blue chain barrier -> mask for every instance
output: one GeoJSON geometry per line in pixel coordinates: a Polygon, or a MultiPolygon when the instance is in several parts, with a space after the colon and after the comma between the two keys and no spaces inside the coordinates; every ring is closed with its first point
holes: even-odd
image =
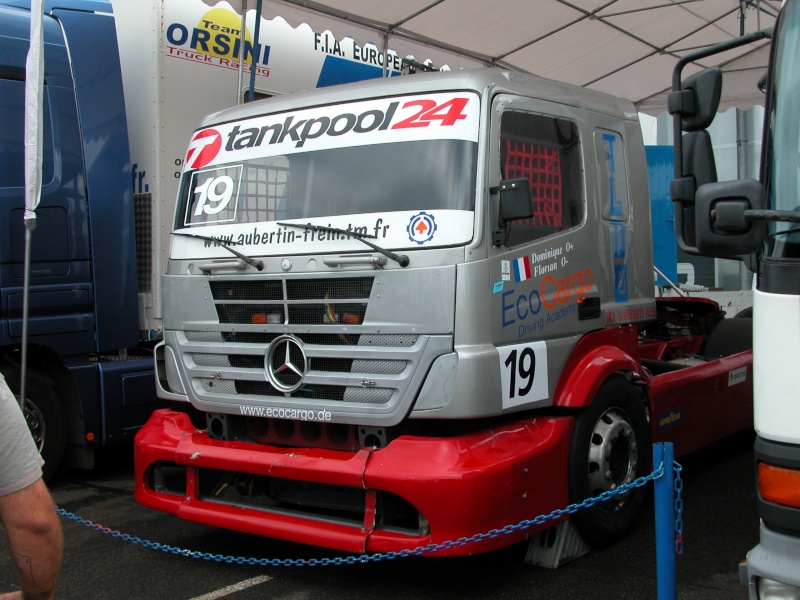
{"type": "Polygon", "coordinates": [[[675,525],[675,550],[676,554],[682,554],[684,549],[683,534],[683,522],[682,518],[683,506],[682,494],[683,484],[681,477],[682,466],[674,461],[674,475],[675,511],[676,518],[675,525]]]}
{"type": "MultiPolygon", "coordinates": [[[[78,516],[57,506],[57,511],[61,516],[100,532],[118,539],[148,548],[184,557],[233,564],[259,566],[336,566],[375,562],[422,555],[499,537],[572,514],[583,508],[588,508],[594,505],[643,486],[661,477],[665,470],[662,462],[657,469],[647,475],[596,496],[587,499],[580,503],[572,504],[563,509],[557,509],[546,515],[541,515],[529,520],[524,520],[512,525],[452,541],[431,544],[412,549],[382,553],[355,555],[344,557],[313,559],[263,559],[239,557],[190,550],[146,540],[108,528],[78,516]]],[[[680,533],[682,537],[682,522],[679,514],[675,527],[677,533],[680,521],[680,533]]]]}

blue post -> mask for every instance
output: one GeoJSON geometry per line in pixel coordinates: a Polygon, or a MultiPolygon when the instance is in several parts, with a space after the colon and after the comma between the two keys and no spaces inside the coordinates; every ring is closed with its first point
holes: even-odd
{"type": "Polygon", "coordinates": [[[673,463],[674,457],[673,444],[668,442],[654,444],[653,451],[654,470],[663,462],[663,475],[654,480],[657,580],[658,600],[676,600],[677,594],[675,531],[674,468],[673,463]]]}

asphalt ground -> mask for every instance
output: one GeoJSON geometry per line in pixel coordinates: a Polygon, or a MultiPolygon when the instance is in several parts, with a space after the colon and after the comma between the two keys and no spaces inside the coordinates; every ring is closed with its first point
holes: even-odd
{"type": "MultiPolygon", "coordinates": [[[[501,551],[464,558],[406,558],[354,565],[305,567],[251,566],[189,558],[131,543],[62,517],[65,540],[65,552],[58,588],[58,599],[244,600],[258,598],[297,600],[334,600],[570,598],[582,599],[657,598],[654,505],[650,496],[633,533],[620,544],[594,551],[554,570],[524,564],[526,549],[524,543],[501,551]]],[[[753,434],[741,435],[679,461],[683,467],[684,552],[676,558],[678,598],[694,600],[745,600],[748,594],[738,580],[738,563],[758,540],[752,447],[753,434]]],[[[153,542],[213,555],[265,559],[336,558],[346,554],[192,524],[140,506],[134,501],[131,447],[121,447],[105,455],[101,466],[93,471],[63,470],[50,484],[58,507],[110,529],[153,542]]],[[[0,543],[0,593],[14,590],[16,585],[6,545],[0,543]]]]}

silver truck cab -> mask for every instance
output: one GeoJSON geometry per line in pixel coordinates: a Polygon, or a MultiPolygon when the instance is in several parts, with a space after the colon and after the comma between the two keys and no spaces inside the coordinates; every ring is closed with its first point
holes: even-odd
{"type": "Polygon", "coordinates": [[[655,317],[647,181],[639,122],[631,103],[591,91],[506,71],[484,70],[418,75],[287,96],[216,113],[201,123],[187,155],[164,289],[164,344],[158,352],[162,398],[188,400],[215,422],[224,414],[360,426],[361,440],[410,419],[476,419],[550,405],[566,359],[582,335],[594,330],[655,317]],[[520,204],[513,194],[530,193],[520,204]]]}

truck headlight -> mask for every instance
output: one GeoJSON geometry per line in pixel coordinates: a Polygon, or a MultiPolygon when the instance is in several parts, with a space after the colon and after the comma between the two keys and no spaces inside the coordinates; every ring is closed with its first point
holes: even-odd
{"type": "Polygon", "coordinates": [[[759,578],[757,585],[758,595],[759,600],[800,600],[800,587],[783,583],[765,578],[759,578]]]}

